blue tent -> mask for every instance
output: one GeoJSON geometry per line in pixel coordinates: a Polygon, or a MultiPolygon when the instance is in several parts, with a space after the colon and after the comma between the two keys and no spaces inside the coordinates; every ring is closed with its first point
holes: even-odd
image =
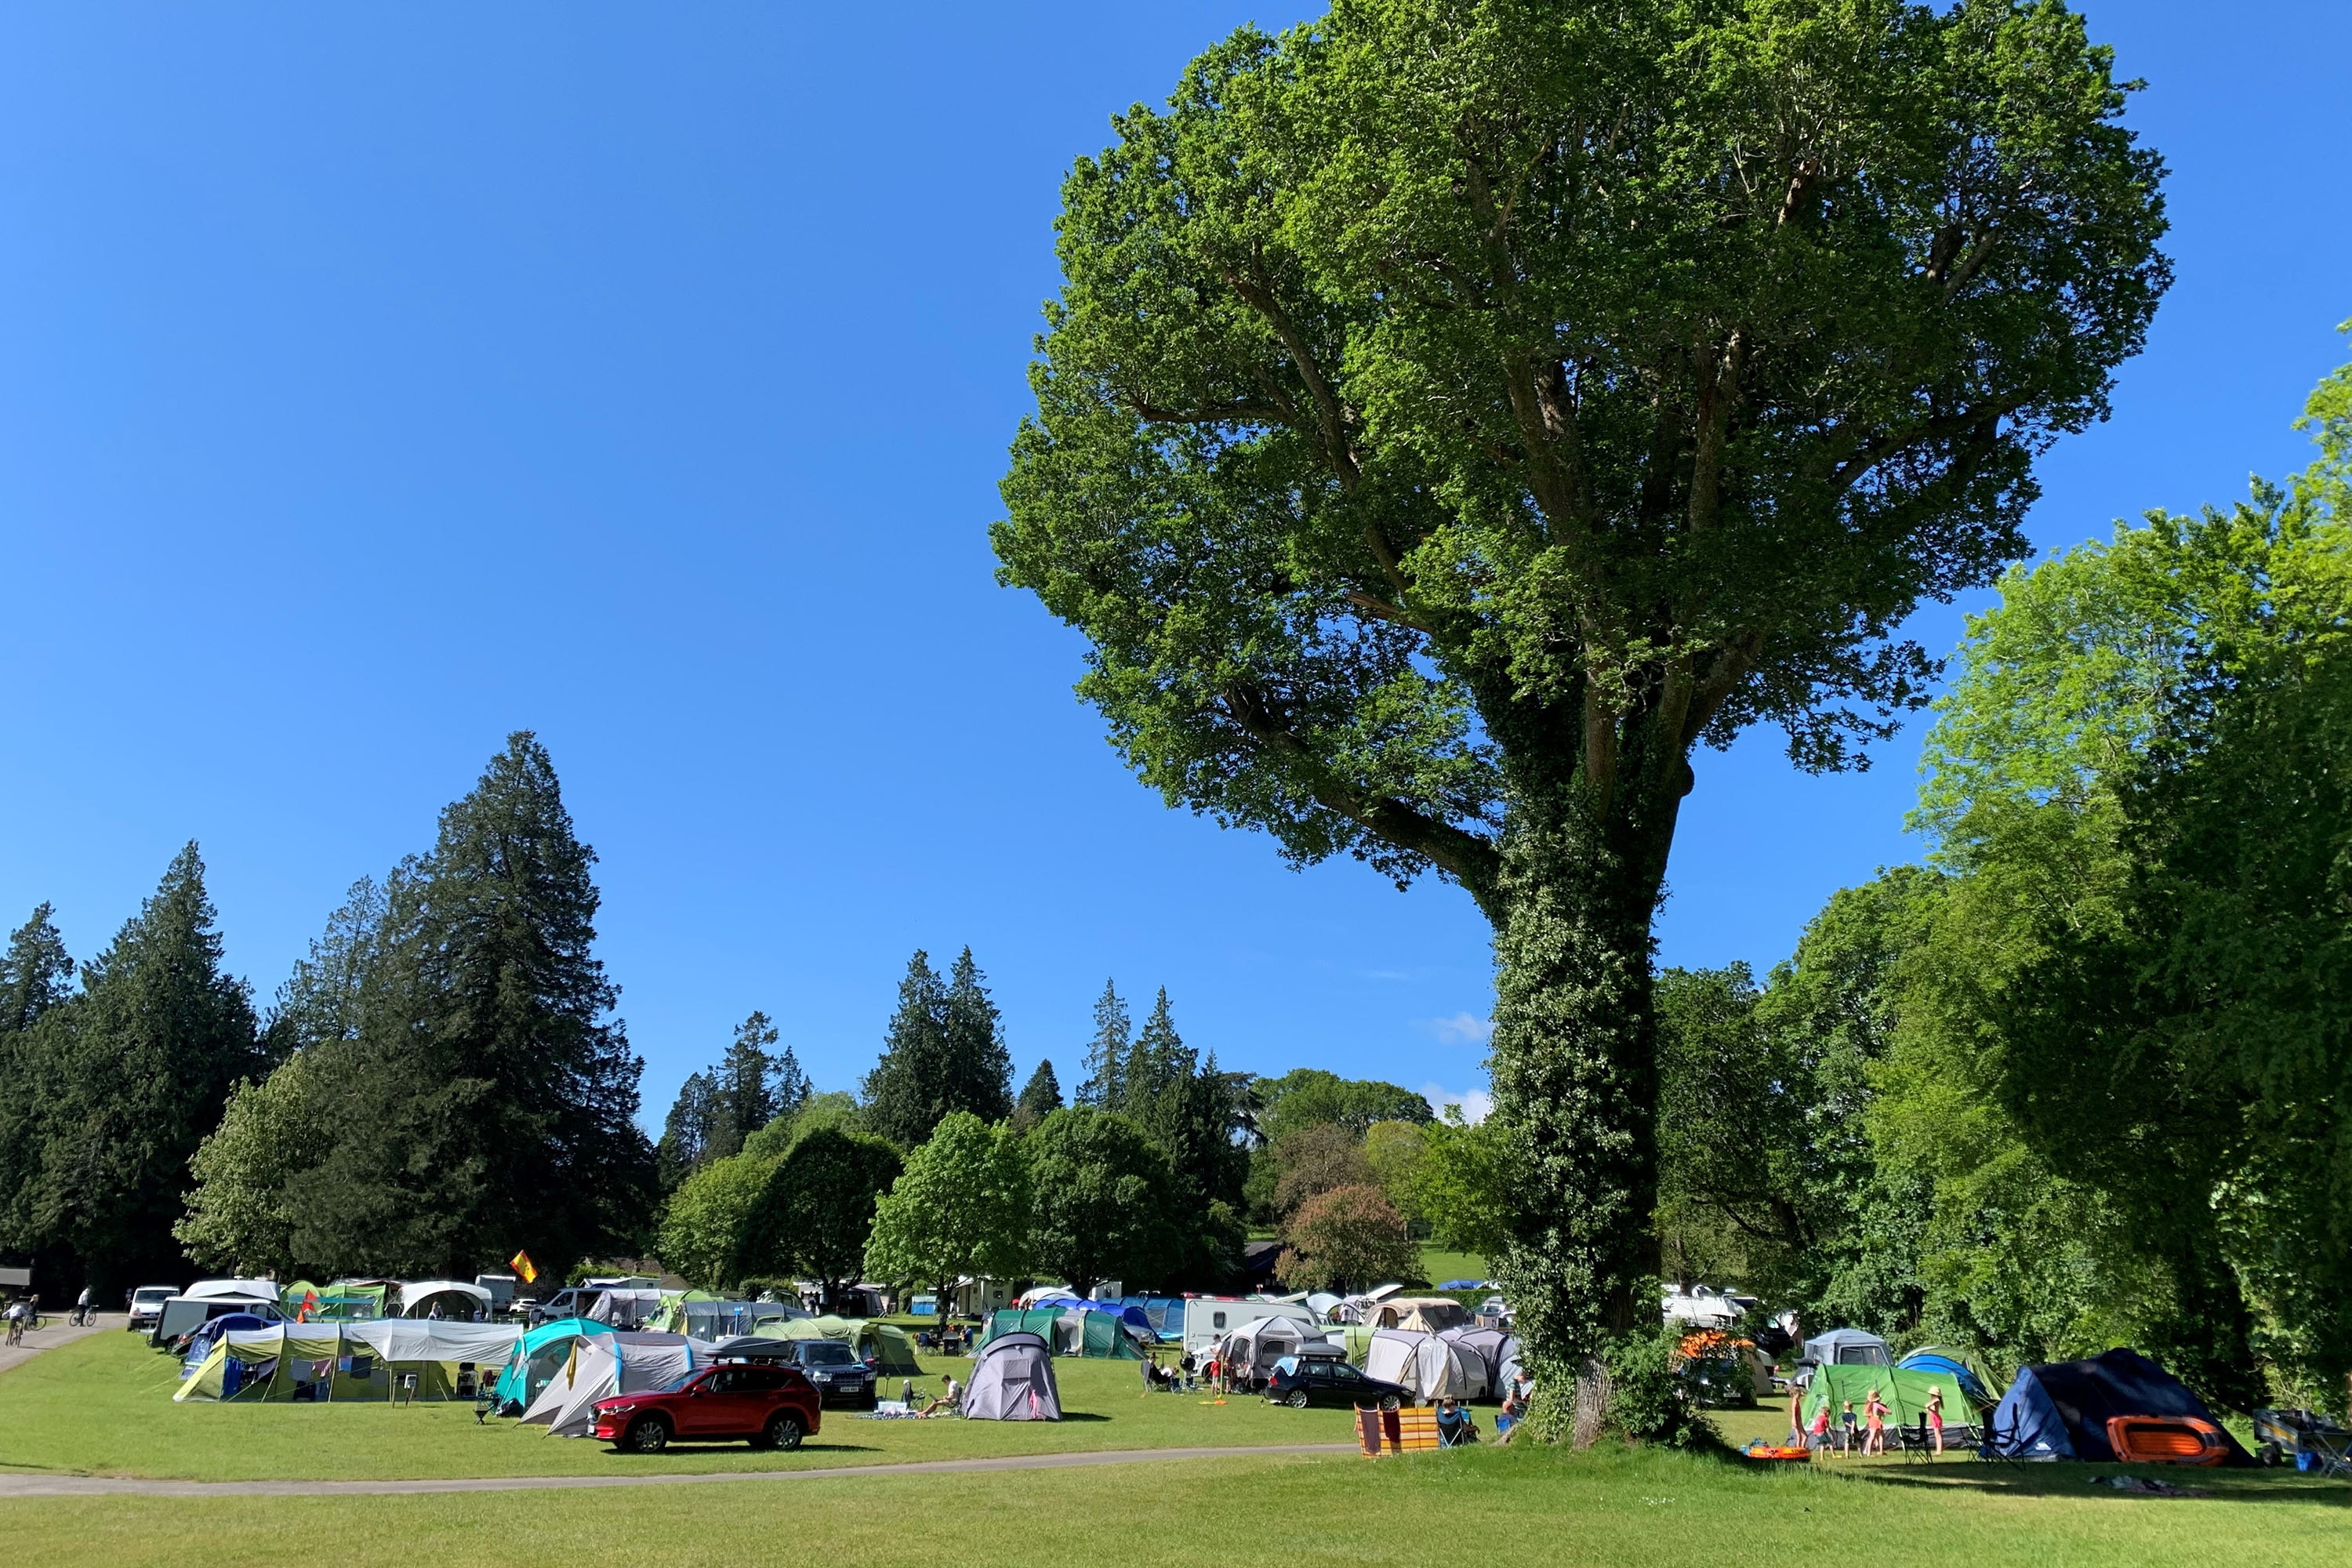
{"type": "MultiPolygon", "coordinates": [[[[2119,1415],[2194,1416],[2220,1426],[2220,1422],[2193,1393],[2157,1364],[2129,1350],[2118,1347],[2089,1360],[2022,1368],[1991,1416],[1992,1443],[2003,1457],[2026,1459],[2070,1458],[2100,1463],[2116,1462],[2105,1428],[2107,1419],[2119,1415]]],[[[2231,1465],[2251,1465],[2253,1461],[2236,1439],[2222,1429],[2231,1465]]]]}
{"type": "Polygon", "coordinates": [[[1979,1408],[1993,1405],[1996,1400],[1975,1367],[1958,1354],[1935,1347],[1923,1347],[1906,1355],[1896,1363],[1897,1369],[1928,1372],[1949,1376],[1970,1404],[1979,1408]]]}

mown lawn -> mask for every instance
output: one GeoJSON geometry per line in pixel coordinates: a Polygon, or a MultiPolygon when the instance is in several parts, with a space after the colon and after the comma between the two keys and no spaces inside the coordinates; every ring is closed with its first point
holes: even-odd
{"type": "Polygon", "coordinates": [[[2131,1498],[2090,1486],[2085,1467],[1752,1470],[1727,1460],[1601,1448],[1587,1454],[1486,1449],[1389,1459],[1206,1459],[1108,1469],[753,1481],[724,1487],[336,1499],[81,1499],[0,1503],[0,1530],[16,1561],[33,1563],[316,1564],[760,1563],[1099,1565],[1128,1563],[1173,1568],[1256,1560],[1293,1564],[1548,1563],[1648,1566],[1876,1561],[1911,1564],[2343,1564],[2352,1540],[2352,1489],[2275,1474],[2180,1477],[2217,1489],[2210,1499],[2131,1498]]]}
{"type": "MultiPolygon", "coordinates": [[[[1138,1363],[1061,1360],[1055,1365],[1067,1418],[1059,1424],[863,1419],[856,1411],[826,1410],[820,1433],[794,1455],[753,1451],[742,1445],[680,1446],[659,1457],[620,1456],[593,1440],[550,1438],[544,1428],[496,1420],[478,1426],[469,1405],[173,1404],[177,1363],[120,1331],[100,1333],[47,1352],[0,1377],[0,1469],[206,1479],[410,1479],[799,1468],[1076,1450],[1349,1441],[1351,1428],[1346,1411],[1289,1411],[1238,1395],[1221,1406],[1196,1395],[1143,1394],[1138,1363]]],[[[941,1371],[968,1376],[970,1360],[927,1356],[919,1392],[937,1394],[941,1371]]]]}

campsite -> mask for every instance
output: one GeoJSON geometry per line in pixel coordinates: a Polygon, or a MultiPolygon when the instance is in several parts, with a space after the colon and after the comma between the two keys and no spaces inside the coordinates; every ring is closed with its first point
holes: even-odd
{"type": "Polygon", "coordinates": [[[2352,159],[2351,0],[1403,0],[345,6],[17,0],[0,109],[0,1567],[1205,1566],[2352,1563],[2352,159]]]}

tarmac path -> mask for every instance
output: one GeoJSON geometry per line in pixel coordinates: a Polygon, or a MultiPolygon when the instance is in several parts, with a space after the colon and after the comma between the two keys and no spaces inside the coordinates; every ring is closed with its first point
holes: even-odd
{"type": "Polygon", "coordinates": [[[89,1327],[73,1327],[61,1315],[51,1318],[42,1327],[28,1333],[21,1347],[0,1347],[0,1372],[5,1372],[29,1360],[42,1352],[109,1329],[121,1331],[126,1321],[123,1313],[98,1313],[96,1321],[89,1327]]]}
{"type": "Polygon", "coordinates": [[[525,1477],[442,1479],[200,1481],[87,1476],[0,1474],[0,1501],[16,1499],[110,1496],[187,1497],[349,1497],[550,1489],[585,1489],[1023,1470],[1165,1462],[1196,1458],[1337,1455],[1358,1452],[1354,1443],[1336,1443],[1082,1452],[785,1470],[637,1475],[525,1477]]]}

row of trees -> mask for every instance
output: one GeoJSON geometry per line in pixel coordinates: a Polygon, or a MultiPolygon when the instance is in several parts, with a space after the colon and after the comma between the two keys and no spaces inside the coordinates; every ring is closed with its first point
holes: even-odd
{"type": "Polygon", "coordinates": [[[1777,1300],[1901,1334],[1955,1342],[2018,1363],[2132,1343],[2161,1355],[2222,1404],[2343,1403],[2352,1337],[2352,366],[2323,384],[2307,408],[2322,450],[2313,468],[2226,510],[2163,514],[2004,578],[1999,606],[1976,619],[1930,739],[1916,826],[1934,854],[1836,895],[1760,985],[1743,969],[1663,975],[1662,1234],[1676,1272],[1739,1278],[1777,1300]]]}
{"type": "Polygon", "coordinates": [[[45,1280],[85,1279],[103,1290],[184,1274],[185,1261],[238,1271],[465,1275],[520,1247],[554,1261],[605,1250],[640,1233],[655,1195],[652,1148],[635,1124],[640,1065],[612,1010],[616,993],[592,952],[598,897],[546,752],[529,733],[513,735],[472,792],[443,812],[433,849],[358,886],[261,1016],[245,983],[227,975],[195,846],[186,847],[108,951],[76,972],[45,904],[13,938],[0,980],[0,1249],[37,1258],[45,1280]]]}

